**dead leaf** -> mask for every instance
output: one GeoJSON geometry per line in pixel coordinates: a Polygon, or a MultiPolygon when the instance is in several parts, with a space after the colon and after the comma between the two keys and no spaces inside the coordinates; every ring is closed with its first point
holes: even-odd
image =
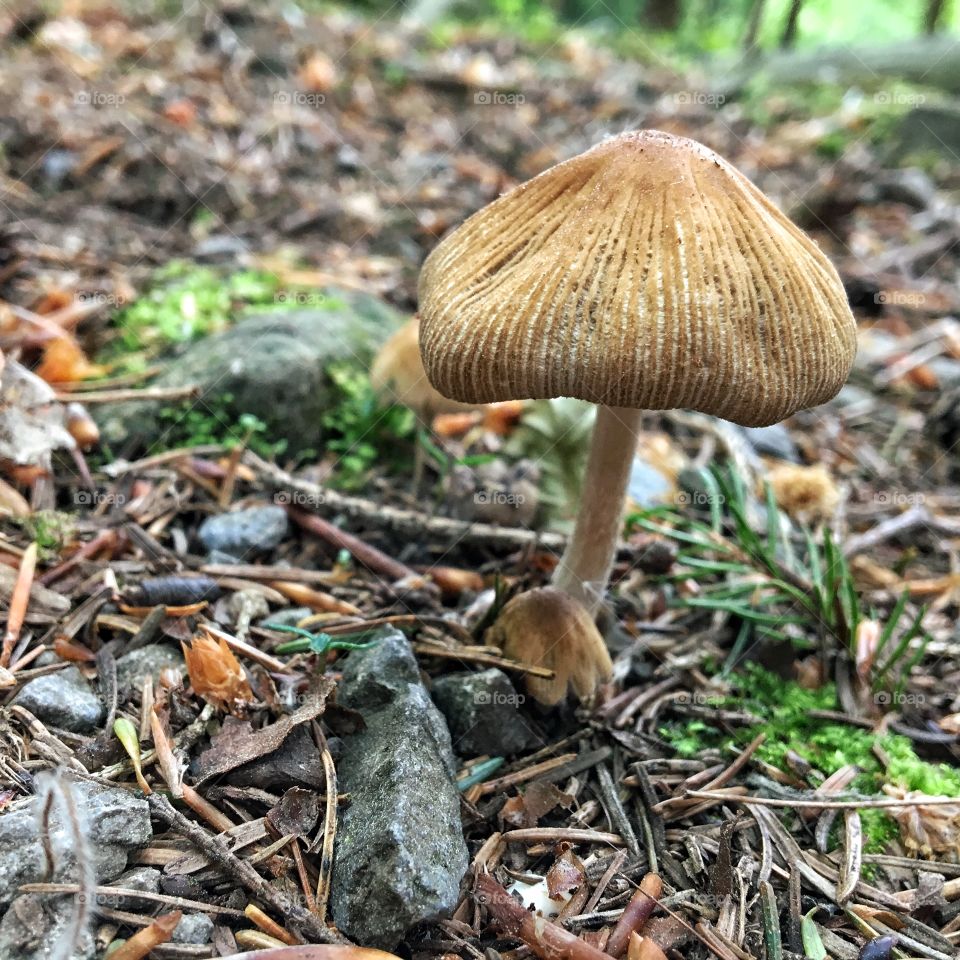
{"type": "Polygon", "coordinates": [[[883,788],[886,794],[895,798],[913,801],[910,806],[892,807],[889,811],[899,825],[904,843],[908,850],[918,852],[920,856],[930,859],[944,859],[947,855],[960,856],[960,799],[954,804],[925,805],[915,801],[927,799],[927,795],[915,791],[911,792],[890,784],[885,784],[883,788]]]}
{"type": "Polygon", "coordinates": [[[551,899],[559,899],[581,887],[586,880],[584,868],[582,863],[572,850],[568,849],[557,858],[546,874],[546,882],[549,895],[551,899]]]}
{"type": "Polygon", "coordinates": [[[271,808],[265,816],[280,836],[308,837],[313,831],[320,816],[320,799],[316,791],[293,787],[286,791],[278,804],[271,808]]]}
{"type": "Polygon", "coordinates": [[[104,367],[91,363],[76,340],[68,334],[64,334],[49,341],[44,345],[42,359],[35,372],[38,376],[49,383],[71,383],[102,375],[106,371],[104,367]]]}
{"type": "Polygon", "coordinates": [[[223,639],[215,639],[207,635],[196,635],[191,644],[181,643],[191,683],[196,693],[220,708],[235,713],[240,705],[254,701],[254,697],[242,667],[230,648],[223,639]]]}
{"type": "Polygon", "coordinates": [[[239,767],[270,754],[279,749],[293,730],[322,714],[325,709],[327,699],[336,684],[328,678],[322,678],[313,693],[297,711],[260,730],[252,731],[247,725],[234,723],[229,727],[225,725],[222,733],[212,739],[210,748],[199,757],[198,766],[197,787],[213,777],[222,775],[239,767]]]}

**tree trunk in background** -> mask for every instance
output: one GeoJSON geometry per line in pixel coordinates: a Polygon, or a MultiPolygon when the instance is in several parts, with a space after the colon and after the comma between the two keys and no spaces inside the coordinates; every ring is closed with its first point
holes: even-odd
{"type": "Polygon", "coordinates": [[[791,49],[794,45],[796,39],[798,22],[799,17],[803,4],[803,0],[791,0],[790,6],[788,12],[784,25],[779,45],[781,49],[791,49]]]}
{"type": "Polygon", "coordinates": [[[931,36],[940,30],[948,4],[946,0],[927,0],[923,26],[924,33],[931,36]]]}
{"type": "Polygon", "coordinates": [[[753,53],[757,47],[758,37],[765,6],[765,0],[752,0],[749,11],[747,23],[742,44],[743,49],[746,54],[753,53]]]}
{"type": "Polygon", "coordinates": [[[643,10],[643,23],[654,30],[665,32],[672,32],[677,30],[681,22],[682,8],[681,0],[646,0],[643,10]]]}

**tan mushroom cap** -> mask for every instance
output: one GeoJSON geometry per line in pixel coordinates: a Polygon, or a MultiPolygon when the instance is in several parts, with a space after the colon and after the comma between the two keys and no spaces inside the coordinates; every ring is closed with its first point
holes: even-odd
{"type": "Polygon", "coordinates": [[[441,394],[466,403],[571,396],[606,405],[647,409],[692,408],[746,425],[769,424],[834,397],[847,377],[856,349],[855,324],[836,270],[816,244],[722,157],[695,141],[652,130],[622,134],[548,170],[484,207],[443,240],[427,259],[420,275],[421,350],[427,375],[441,394]]]}

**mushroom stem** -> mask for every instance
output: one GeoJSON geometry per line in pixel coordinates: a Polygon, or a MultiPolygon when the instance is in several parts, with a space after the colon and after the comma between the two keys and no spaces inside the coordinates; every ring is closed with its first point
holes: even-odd
{"type": "Polygon", "coordinates": [[[574,531],[553,577],[553,585],[581,602],[593,616],[598,610],[608,582],[621,530],[625,498],[641,420],[642,411],[630,408],[599,406],[597,413],[582,490],[580,507],[574,531]]]}

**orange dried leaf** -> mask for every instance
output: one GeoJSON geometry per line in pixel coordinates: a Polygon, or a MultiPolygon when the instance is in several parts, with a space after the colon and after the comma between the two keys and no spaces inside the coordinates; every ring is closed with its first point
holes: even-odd
{"type": "Polygon", "coordinates": [[[221,639],[214,639],[205,635],[197,635],[190,645],[181,643],[191,683],[196,693],[218,706],[229,710],[238,704],[253,701],[253,695],[241,665],[227,644],[221,639]]]}
{"type": "Polygon", "coordinates": [[[163,110],[163,115],[166,119],[179,126],[184,127],[189,127],[195,122],[197,115],[197,109],[193,101],[184,98],[172,101],[165,106],[163,110]]]}
{"type": "Polygon", "coordinates": [[[101,375],[105,368],[91,363],[76,340],[67,333],[50,341],[45,345],[41,362],[34,372],[48,383],[70,383],[101,375]]]}
{"type": "Polygon", "coordinates": [[[512,400],[494,403],[485,408],[484,427],[490,432],[503,436],[508,435],[518,423],[522,414],[525,402],[521,400],[512,400]]]}
{"type": "Polygon", "coordinates": [[[476,412],[455,413],[441,414],[435,417],[432,424],[432,429],[438,436],[447,438],[461,436],[466,433],[480,421],[480,414],[476,412]]]}
{"type": "Polygon", "coordinates": [[[298,74],[299,84],[306,90],[311,92],[328,93],[335,85],[338,78],[336,65],[330,57],[323,53],[317,51],[301,67],[298,74]]]}

